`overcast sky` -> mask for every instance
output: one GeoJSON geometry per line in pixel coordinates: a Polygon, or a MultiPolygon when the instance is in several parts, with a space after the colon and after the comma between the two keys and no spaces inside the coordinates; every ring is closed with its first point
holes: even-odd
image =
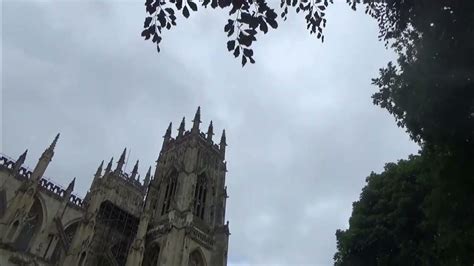
{"type": "MultiPolygon", "coordinates": [[[[192,14],[188,21],[178,16],[178,26],[163,36],[161,53],[157,54],[154,45],[140,38],[145,12],[143,0],[103,1],[29,1],[3,0],[2,65],[2,152],[16,159],[28,147],[27,165],[32,168],[57,132],[62,132],[55,155],[45,175],[65,186],[73,177],[77,177],[75,193],[84,196],[100,161],[118,157],[125,146],[131,150],[127,171],[139,158],[142,177],[158,156],[166,126],[172,120],[174,124],[173,135],[183,115],[187,117],[187,129],[198,105],[202,106],[202,130],[213,120],[217,139],[225,127],[228,141],[228,191],[227,218],[230,222],[229,265],[331,265],[336,246],[335,230],[347,227],[353,201],[357,200],[370,171],[381,172],[385,163],[405,158],[419,149],[385,110],[373,105],[370,97],[376,90],[370,81],[394,55],[377,40],[377,23],[362,12],[354,12],[342,0],[330,5],[324,45],[306,30],[304,16],[292,14],[279,29],[260,36],[254,46],[256,64],[244,68],[226,49],[226,37],[223,28],[227,20],[226,12],[209,10],[192,14]]],[[[273,6],[278,7],[277,1],[269,1],[273,6]]]]}

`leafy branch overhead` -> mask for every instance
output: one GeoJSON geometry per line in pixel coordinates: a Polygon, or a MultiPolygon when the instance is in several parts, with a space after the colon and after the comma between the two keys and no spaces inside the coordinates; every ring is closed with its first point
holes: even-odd
{"type": "MultiPolygon", "coordinates": [[[[219,8],[224,9],[228,8],[230,17],[224,27],[224,31],[229,39],[227,42],[227,50],[233,54],[235,58],[241,58],[242,67],[248,62],[255,63],[254,54],[252,45],[257,39],[257,35],[261,32],[265,34],[271,29],[278,28],[277,13],[273,8],[269,7],[265,0],[200,0],[199,2],[194,0],[146,0],[145,4],[147,15],[144,22],[144,29],[141,34],[146,40],[150,40],[156,44],[157,50],[160,53],[160,44],[162,40],[162,34],[164,30],[169,30],[176,25],[177,13],[181,13],[183,17],[188,18],[192,12],[196,12],[199,5],[205,8],[210,7],[213,9],[219,8]]],[[[324,41],[323,28],[326,26],[325,11],[328,5],[333,0],[281,0],[280,6],[283,10],[280,15],[283,20],[287,19],[288,12],[289,8],[294,8],[297,13],[304,12],[305,16],[307,27],[311,34],[315,34],[320,41],[324,41]]],[[[353,0],[346,0],[352,3],[353,0]]]]}

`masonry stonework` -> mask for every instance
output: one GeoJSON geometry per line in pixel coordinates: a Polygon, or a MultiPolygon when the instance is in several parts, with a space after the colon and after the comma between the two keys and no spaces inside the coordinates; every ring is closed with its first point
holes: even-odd
{"type": "Polygon", "coordinates": [[[41,156],[33,171],[23,167],[27,151],[16,160],[0,154],[0,266],[31,265],[50,266],[54,265],[79,266],[156,266],[160,265],[181,266],[227,266],[229,227],[225,219],[227,192],[225,184],[226,166],[225,156],[226,138],[223,131],[219,144],[214,144],[212,120],[206,134],[200,131],[200,108],[197,109],[190,131],[185,129],[185,118],[181,122],[177,136],[173,138],[171,122],[165,134],[162,149],[157,158],[155,172],[150,166],[142,182],[138,173],[139,165],[138,160],[131,173],[125,173],[123,169],[126,155],[126,148],[115,165],[112,158],[104,168],[104,162],[100,163],[84,200],[73,194],[75,179],[64,189],[43,176],[53,157],[59,134],[41,156]]]}

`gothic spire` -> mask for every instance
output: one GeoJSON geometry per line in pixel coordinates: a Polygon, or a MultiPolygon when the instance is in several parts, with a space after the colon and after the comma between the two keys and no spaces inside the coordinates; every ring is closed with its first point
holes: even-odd
{"type": "Polygon", "coordinates": [[[185,118],[184,116],[179,127],[178,132],[178,137],[180,137],[184,135],[185,129],[185,118]]]}
{"type": "Polygon", "coordinates": [[[118,172],[122,171],[123,166],[125,162],[126,150],[126,149],[125,147],[117,163],[117,168],[116,166],[115,172],[118,172]]]}
{"type": "Polygon", "coordinates": [[[72,181],[69,184],[65,191],[64,191],[62,203],[61,202],[61,207],[57,209],[56,216],[60,219],[63,217],[66,210],[67,203],[68,203],[71,197],[72,193],[74,189],[75,181],[76,178],[74,177],[72,181]]]}
{"type": "Polygon", "coordinates": [[[95,174],[94,178],[99,178],[101,176],[104,162],[103,159],[97,170],[95,174]]]}
{"type": "Polygon", "coordinates": [[[113,157],[112,157],[109,162],[107,166],[106,167],[104,174],[105,175],[111,172],[113,160],[113,157]]]}
{"type": "Polygon", "coordinates": [[[168,127],[164,136],[165,140],[169,140],[171,137],[172,126],[172,122],[170,122],[168,127]]]}
{"type": "Polygon", "coordinates": [[[16,175],[25,161],[28,150],[25,150],[25,152],[21,154],[14,164],[12,174],[15,175],[16,175]]]}
{"type": "Polygon", "coordinates": [[[74,188],[75,184],[76,177],[75,179],[75,176],[68,186],[66,190],[66,192],[72,192],[74,188]]]}
{"type": "Polygon", "coordinates": [[[225,129],[224,129],[221,136],[220,144],[221,148],[223,146],[227,146],[226,141],[225,129]]]}
{"type": "Polygon", "coordinates": [[[144,186],[148,186],[150,182],[151,170],[151,165],[148,170],[144,179],[144,186]]]}
{"type": "Polygon", "coordinates": [[[212,141],[212,136],[214,135],[213,130],[213,124],[211,119],[208,129],[207,134],[207,139],[210,141],[212,141]]]}
{"type": "Polygon", "coordinates": [[[53,151],[56,145],[60,135],[60,133],[57,133],[57,134],[53,141],[48,149],[52,151],[53,151]]]}
{"type": "Polygon", "coordinates": [[[225,150],[227,145],[226,142],[225,128],[222,133],[222,134],[219,147],[221,152],[224,154],[225,154],[225,150]]]}
{"type": "Polygon", "coordinates": [[[138,169],[139,161],[138,159],[132,171],[130,179],[131,178],[133,180],[135,180],[136,175],[137,177],[138,169]]]}
{"type": "Polygon", "coordinates": [[[54,149],[57,143],[60,134],[58,133],[51,144],[50,145],[43,153],[40,158],[33,171],[31,177],[32,180],[40,180],[49,164],[49,163],[54,155],[54,149]]]}
{"type": "Polygon", "coordinates": [[[192,122],[193,122],[193,123],[192,131],[194,132],[198,132],[199,134],[199,125],[201,122],[200,117],[201,119],[200,110],[200,106],[198,106],[198,108],[196,112],[195,116],[192,122]]]}

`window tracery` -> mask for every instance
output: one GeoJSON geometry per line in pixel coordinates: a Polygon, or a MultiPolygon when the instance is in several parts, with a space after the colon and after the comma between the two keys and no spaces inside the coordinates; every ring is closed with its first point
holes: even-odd
{"type": "Polygon", "coordinates": [[[194,206],[193,211],[194,215],[202,219],[204,219],[206,203],[207,189],[207,179],[205,175],[204,174],[200,174],[197,178],[197,180],[194,193],[194,206]]]}
{"type": "Polygon", "coordinates": [[[176,190],[177,182],[177,177],[178,175],[176,171],[177,170],[173,170],[168,180],[166,185],[164,198],[162,207],[161,214],[162,215],[169,212],[172,198],[173,198],[176,190]]]}

